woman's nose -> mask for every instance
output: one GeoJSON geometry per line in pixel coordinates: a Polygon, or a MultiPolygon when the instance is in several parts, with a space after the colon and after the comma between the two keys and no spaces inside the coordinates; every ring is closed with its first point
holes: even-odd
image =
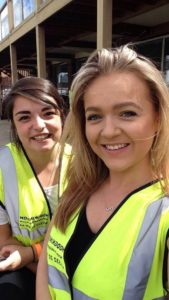
{"type": "Polygon", "coordinates": [[[40,116],[36,116],[38,117],[35,117],[33,124],[35,130],[37,130],[42,131],[45,127],[45,122],[40,116]]]}
{"type": "Polygon", "coordinates": [[[118,121],[112,118],[107,118],[104,123],[103,125],[102,132],[102,136],[109,137],[107,138],[117,136],[121,133],[121,127],[120,127],[118,122],[116,122],[118,121]]]}

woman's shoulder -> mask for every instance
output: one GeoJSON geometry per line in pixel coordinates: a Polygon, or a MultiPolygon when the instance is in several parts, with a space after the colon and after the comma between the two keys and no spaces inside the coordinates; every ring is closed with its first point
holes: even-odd
{"type": "Polygon", "coordinates": [[[11,159],[12,156],[13,160],[18,162],[18,160],[21,161],[26,158],[25,157],[25,156],[21,148],[20,149],[13,143],[9,143],[5,145],[0,147],[0,163],[4,163],[2,162],[5,161],[9,163],[10,163],[11,159]]]}
{"type": "Polygon", "coordinates": [[[10,143],[8,143],[8,144],[0,146],[0,156],[3,158],[4,155],[8,155],[12,152],[15,152],[16,151],[14,145],[13,145],[10,143]]]}
{"type": "Polygon", "coordinates": [[[0,147],[0,150],[4,151],[2,150],[7,149],[8,149],[13,153],[14,152],[18,152],[16,145],[13,143],[9,143],[5,145],[0,147]]]}

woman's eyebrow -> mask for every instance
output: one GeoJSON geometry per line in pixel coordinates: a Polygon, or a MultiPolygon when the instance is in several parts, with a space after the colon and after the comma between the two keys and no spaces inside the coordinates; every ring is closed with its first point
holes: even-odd
{"type": "Polygon", "coordinates": [[[44,107],[43,107],[41,111],[42,111],[42,112],[50,109],[54,109],[58,108],[51,105],[49,105],[44,107]]]}
{"type": "Polygon", "coordinates": [[[27,110],[23,111],[20,111],[16,113],[15,112],[15,116],[22,114],[30,114],[30,111],[25,111],[27,110]]]}
{"type": "MultiPolygon", "coordinates": [[[[141,107],[137,104],[131,101],[129,102],[124,102],[118,103],[112,106],[112,108],[116,110],[117,109],[125,108],[129,107],[133,107],[140,110],[141,111],[142,111],[142,107],[141,107]]],[[[90,106],[86,108],[85,112],[89,112],[94,111],[99,112],[101,109],[101,107],[94,106],[90,106]]]]}
{"type": "Polygon", "coordinates": [[[133,107],[142,111],[142,107],[139,105],[131,101],[130,102],[126,102],[118,103],[113,106],[114,109],[118,109],[128,107],[133,107]]]}
{"type": "Polygon", "coordinates": [[[128,102],[124,102],[115,104],[114,107],[115,108],[121,108],[129,106],[131,106],[142,110],[142,108],[140,107],[141,106],[136,103],[131,101],[128,102]]]}
{"type": "Polygon", "coordinates": [[[90,107],[87,107],[85,111],[86,112],[95,111],[99,112],[100,110],[100,109],[94,106],[90,107]]]}
{"type": "MultiPolygon", "coordinates": [[[[16,115],[25,114],[31,114],[31,112],[26,110],[24,110],[16,112],[15,117],[16,115]]],[[[41,111],[43,112],[44,111],[51,109],[55,109],[52,105],[48,105],[48,106],[43,107],[41,111]]]]}

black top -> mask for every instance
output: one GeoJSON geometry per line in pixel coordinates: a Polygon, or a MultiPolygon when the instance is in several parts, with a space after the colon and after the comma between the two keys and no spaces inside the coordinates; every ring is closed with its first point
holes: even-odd
{"type": "Polygon", "coordinates": [[[67,272],[71,282],[74,273],[79,263],[89,244],[95,236],[95,235],[91,230],[88,224],[88,222],[86,216],[86,206],[81,212],[79,218],[75,231],[66,248],[64,256],[66,262],[67,268],[67,272]]]}

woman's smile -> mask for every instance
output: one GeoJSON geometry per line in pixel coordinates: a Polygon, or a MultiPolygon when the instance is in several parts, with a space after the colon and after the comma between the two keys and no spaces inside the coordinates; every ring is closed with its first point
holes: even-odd
{"type": "Polygon", "coordinates": [[[121,144],[109,145],[111,144],[107,145],[108,144],[102,146],[104,147],[104,148],[110,151],[118,150],[121,149],[125,148],[130,144],[122,143],[121,144]]]}

